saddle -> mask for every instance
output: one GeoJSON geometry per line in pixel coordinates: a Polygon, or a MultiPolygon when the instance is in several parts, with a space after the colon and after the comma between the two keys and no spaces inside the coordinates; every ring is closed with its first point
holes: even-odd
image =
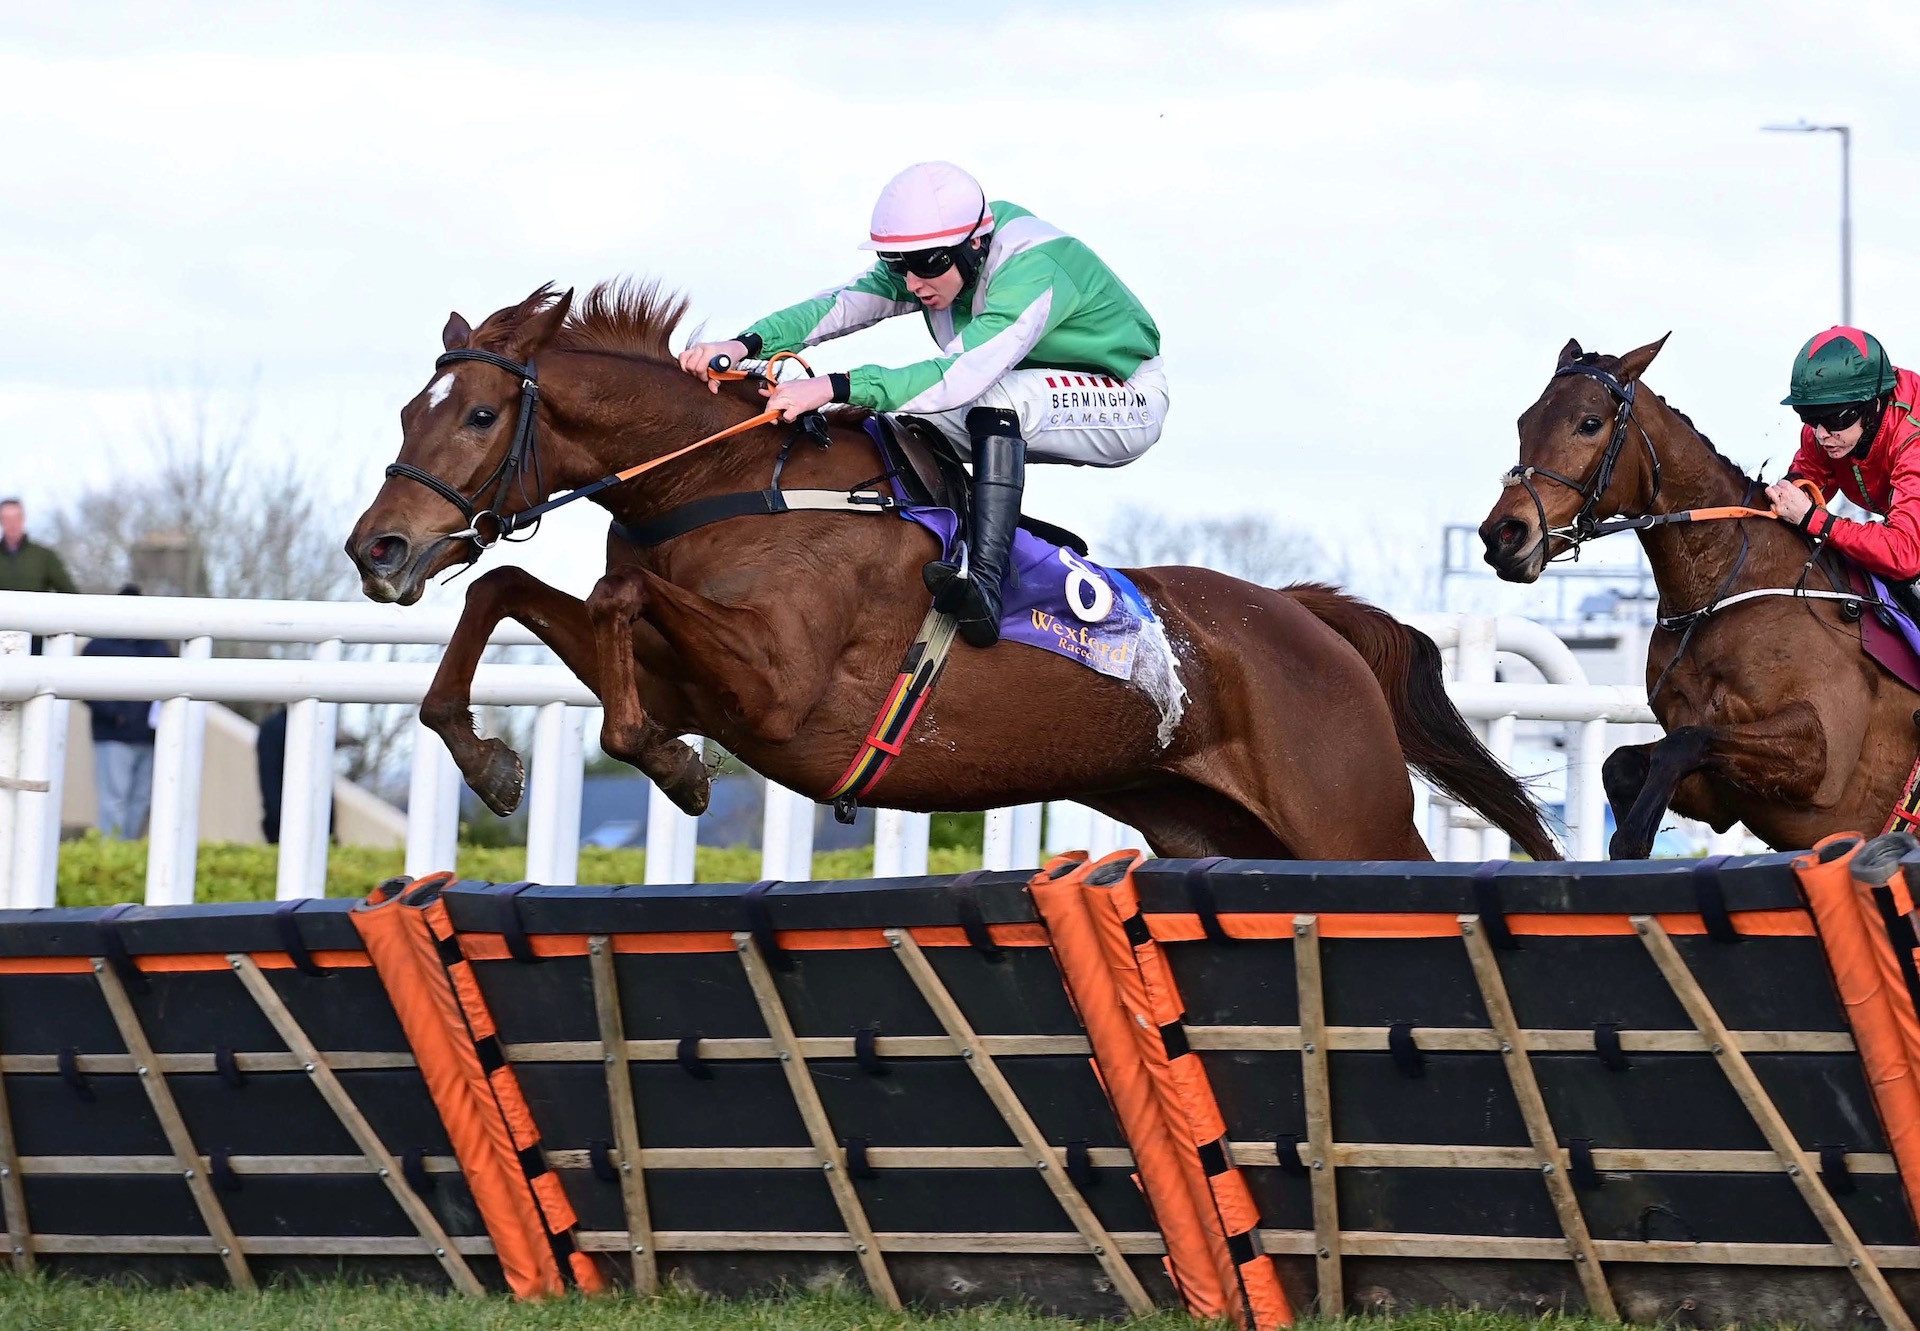
{"type": "MultiPolygon", "coordinates": [[[[971,480],[965,466],[944,435],[925,420],[914,416],[873,413],[868,427],[888,472],[904,492],[907,504],[951,509],[966,527],[970,520],[971,480]]],[[[1084,558],[1090,551],[1085,539],[1060,526],[1023,514],[1019,526],[1044,540],[1070,549],[1084,558]]]]}

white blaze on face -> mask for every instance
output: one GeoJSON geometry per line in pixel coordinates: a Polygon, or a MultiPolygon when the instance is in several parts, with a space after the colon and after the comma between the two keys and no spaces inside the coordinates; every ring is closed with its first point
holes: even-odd
{"type": "Polygon", "coordinates": [[[428,406],[430,411],[438,407],[449,395],[452,389],[455,377],[453,371],[448,371],[439,377],[431,386],[428,392],[428,406]]]}

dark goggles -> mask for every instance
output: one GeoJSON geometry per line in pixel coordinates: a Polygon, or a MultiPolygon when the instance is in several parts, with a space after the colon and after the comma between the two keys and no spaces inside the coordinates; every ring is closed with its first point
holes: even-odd
{"type": "Polygon", "coordinates": [[[889,270],[897,275],[911,275],[928,280],[940,277],[955,266],[956,258],[951,246],[902,253],[894,252],[881,252],[878,257],[889,270]]]}
{"type": "Polygon", "coordinates": [[[1847,403],[1797,406],[1793,409],[1806,426],[1822,429],[1831,434],[1840,432],[1860,421],[1872,404],[1868,403],[1847,403]]]}

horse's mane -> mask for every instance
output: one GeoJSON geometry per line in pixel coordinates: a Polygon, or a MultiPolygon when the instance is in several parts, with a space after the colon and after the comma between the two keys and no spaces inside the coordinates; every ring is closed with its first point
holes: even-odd
{"type": "MultiPolygon", "coordinates": [[[[1748,488],[1758,483],[1757,478],[1750,477],[1743,467],[1721,452],[1706,433],[1698,427],[1685,412],[1676,407],[1662,395],[1655,393],[1656,399],[1679,419],[1706,447],[1709,453],[1731,478],[1748,488]]],[[[1599,367],[1616,374],[1622,365],[1621,358],[1590,352],[1586,352],[1574,358],[1575,362],[1599,367]]]]}
{"type": "MultiPolygon", "coordinates": [[[[550,344],[553,349],[604,353],[661,360],[672,359],[668,341],[686,315],[690,301],[684,294],[665,289],[656,280],[629,277],[599,282],[574,304],[550,344]]],[[[490,314],[474,332],[475,343],[493,349],[505,344],[524,321],[550,306],[557,297],[553,284],[548,282],[518,304],[490,314]]]]}

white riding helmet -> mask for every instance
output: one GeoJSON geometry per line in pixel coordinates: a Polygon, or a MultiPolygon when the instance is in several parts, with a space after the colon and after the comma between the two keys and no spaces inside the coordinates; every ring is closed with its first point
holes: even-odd
{"type": "Polygon", "coordinates": [[[973,236],[984,236],[991,232],[995,223],[981,186],[969,173],[951,163],[935,161],[915,164],[898,173],[883,189],[871,215],[870,239],[858,248],[878,251],[905,252],[955,245],[973,236]]]}

